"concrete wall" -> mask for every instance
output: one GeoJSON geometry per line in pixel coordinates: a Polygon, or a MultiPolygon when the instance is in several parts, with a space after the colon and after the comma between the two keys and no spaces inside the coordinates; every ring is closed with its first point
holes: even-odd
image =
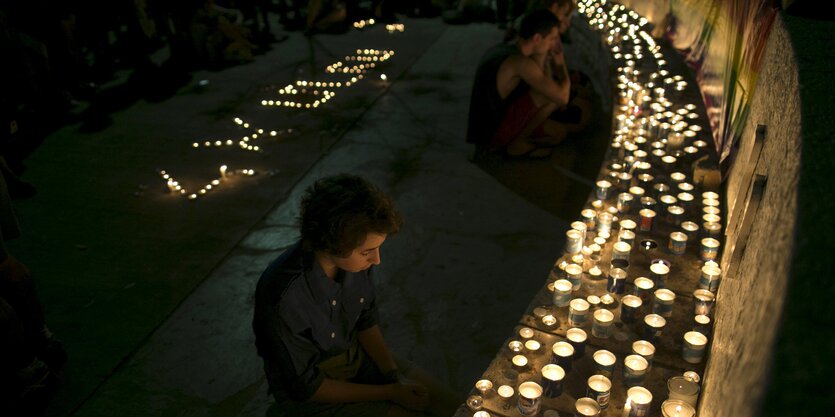
{"type": "Polygon", "coordinates": [[[767,386],[775,341],[777,337],[790,273],[795,233],[801,150],[801,110],[797,65],[790,37],[782,20],[778,18],[771,31],[757,86],[737,153],[724,184],[727,205],[725,216],[729,222],[722,260],[724,277],[718,293],[713,342],[705,373],[699,414],[703,416],[729,416],[742,417],[758,415],[767,386]],[[755,175],[767,176],[759,207],[749,195],[755,175]],[[757,153],[755,144],[758,124],[766,126],[761,151],[757,153]],[[746,234],[743,218],[750,216],[750,233],[746,234]]]}

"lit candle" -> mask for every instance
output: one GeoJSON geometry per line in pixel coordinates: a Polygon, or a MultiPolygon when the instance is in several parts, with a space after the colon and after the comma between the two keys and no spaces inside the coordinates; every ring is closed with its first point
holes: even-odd
{"type": "Polygon", "coordinates": [[[588,229],[595,228],[595,221],[597,216],[597,212],[592,209],[583,209],[581,212],[582,221],[586,224],[588,229]]]}
{"type": "Polygon", "coordinates": [[[530,328],[526,327],[524,327],[520,329],[518,333],[522,338],[526,340],[532,338],[534,335],[534,330],[530,328]]]}
{"type": "Polygon", "coordinates": [[[644,302],[648,301],[654,287],[654,283],[651,279],[644,277],[639,277],[634,280],[634,295],[641,299],[643,303],[644,302]]]}
{"type": "Polygon", "coordinates": [[[563,307],[568,306],[571,299],[572,286],[571,282],[565,279],[559,279],[554,284],[554,289],[553,302],[555,306],[559,307],[563,307]]]}
{"type": "Polygon", "coordinates": [[[679,172],[674,172],[670,174],[670,180],[677,184],[682,182],[685,181],[686,177],[685,173],[679,172]]]}
{"type": "Polygon", "coordinates": [[[611,334],[611,328],[614,318],[614,314],[610,311],[606,309],[598,309],[593,313],[594,321],[592,331],[592,335],[598,338],[608,338],[611,334]]]}
{"type": "Polygon", "coordinates": [[[687,192],[681,192],[677,194],[677,197],[681,205],[685,207],[690,207],[692,204],[695,198],[691,193],[687,192]]]}
{"type": "Polygon", "coordinates": [[[524,345],[521,341],[515,340],[508,342],[508,347],[511,352],[516,353],[520,353],[523,349],[524,345]]]}
{"type": "Polygon", "coordinates": [[[654,298],[652,308],[653,313],[657,314],[668,319],[672,314],[673,305],[675,298],[675,293],[674,293],[668,289],[659,289],[654,292],[654,298]]]}
{"type": "Polygon", "coordinates": [[[651,342],[644,340],[638,340],[632,343],[632,353],[638,355],[642,357],[647,361],[648,367],[651,367],[655,351],[655,346],[651,342]]]}
{"type": "Polygon", "coordinates": [[[708,337],[710,333],[710,325],[711,319],[706,315],[695,315],[693,322],[693,331],[698,332],[708,337]]]}
{"type": "Polygon", "coordinates": [[[691,407],[695,407],[698,397],[700,389],[699,384],[696,383],[687,379],[682,376],[676,376],[669,379],[667,383],[668,395],[669,400],[675,400],[679,401],[684,405],[690,405],[691,407]]]}
{"type": "Polygon", "coordinates": [[[667,208],[667,215],[668,213],[667,219],[670,224],[678,226],[681,222],[685,210],[682,206],[674,205],[667,208]]]}
{"type": "Polygon", "coordinates": [[[573,359],[574,351],[572,344],[562,341],[555,343],[552,347],[552,362],[562,367],[566,372],[570,372],[573,359]]]}
{"type": "Polygon", "coordinates": [[[221,165],[219,169],[221,177],[225,179],[227,175],[227,165],[221,165]]]}
{"type": "Polygon", "coordinates": [[[663,317],[657,314],[647,314],[644,319],[644,339],[650,342],[656,342],[658,338],[662,334],[666,321],[663,317]]]}
{"type": "Polygon", "coordinates": [[[637,309],[641,307],[642,303],[642,299],[634,295],[625,295],[621,300],[621,313],[620,318],[623,323],[635,323],[635,316],[637,309]]]}
{"type": "Polygon", "coordinates": [[[695,417],[695,409],[690,405],[681,401],[673,400],[667,400],[662,403],[661,409],[662,409],[662,417],[695,417]]]}
{"type": "Polygon", "coordinates": [[[593,375],[587,379],[587,392],[586,390],[587,397],[594,399],[603,411],[608,408],[612,383],[610,379],[603,375],[593,375]]]}
{"type": "Polygon", "coordinates": [[[652,228],[653,220],[656,214],[654,210],[648,209],[643,209],[639,211],[640,216],[639,231],[650,231],[652,228]]]}
{"type": "MultiPolygon", "coordinates": [[[[721,224],[717,222],[706,222],[703,224],[703,228],[707,237],[716,238],[720,237],[721,229],[721,224]]],[[[710,216],[710,218],[715,218],[719,221],[719,216],[711,214],[707,214],[704,216],[710,216]]]]}
{"type": "Polygon", "coordinates": [[[596,196],[598,200],[604,200],[608,197],[608,192],[612,185],[609,181],[605,180],[601,180],[596,183],[597,188],[596,189],[596,196]]]}
{"type": "Polygon", "coordinates": [[[613,221],[614,217],[611,213],[605,211],[598,214],[597,221],[597,227],[598,235],[606,234],[608,235],[610,233],[612,221],[613,221]]]}
{"type": "Polygon", "coordinates": [[[616,358],[615,354],[607,350],[602,349],[596,351],[593,355],[594,365],[595,369],[595,373],[609,377],[611,376],[617,359],[616,358]]]}
{"type": "Polygon", "coordinates": [[[717,200],[719,199],[719,195],[717,193],[710,191],[706,191],[702,193],[702,198],[705,199],[717,200]]]}
{"type": "MultiPolygon", "coordinates": [[[[715,206],[706,205],[702,208],[702,212],[705,214],[717,215],[717,216],[722,212],[719,208],[715,206]]],[[[714,200],[710,200],[708,201],[712,201],[714,200]]]]}
{"type": "Polygon", "coordinates": [[[582,274],[583,271],[581,266],[576,264],[568,264],[565,269],[566,278],[572,285],[572,290],[575,291],[580,290],[582,274]]]}
{"type": "Polygon", "coordinates": [[[517,407],[522,416],[533,416],[539,413],[541,404],[540,400],[543,392],[542,388],[538,383],[531,381],[526,381],[519,385],[518,392],[518,402],[517,407]]]}
{"type": "Polygon", "coordinates": [[[650,266],[650,276],[656,288],[664,288],[666,285],[666,279],[670,271],[670,267],[664,262],[653,262],[650,266]]]}
{"type": "Polygon", "coordinates": [[[679,232],[672,232],[670,235],[668,247],[670,251],[674,254],[678,255],[682,255],[685,253],[688,237],[685,233],[679,232]]]}
{"type": "Polygon", "coordinates": [[[566,237],[565,252],[569,254],[575,254],[580,253],[583,245],[583,237],[584,233],[575,229],[571,229],[566,232],[566,237]]]}
{"type": "Polygon", "coordinates": [[[648,209],[653,210],[656,206],[657,202],[656,201],[653,197],[647,196],[643,196],[645,197],[641,197],[640,201],[642,209],[648,209]]]}
{"type": "Polygon", "coordinates": [[[557,324],[558,322],[557,318],[553,315],[549,314],[542,316],[541,320],[544,325],[548,327],[551,327],[557,324]]]}
{"type": "Polygon", "coordinates": [[[490,395],[491,391],[492,393],[493,383],[489,380],[485,379],[481,379],[475,383],[475,387],[485,399],[490,395]]]}
{"type": "Polygon", "coordinates": [[[643,357],[636,354],[627,356],[624,360],[624,379],[627,386],[634,386],[642,383],[646,375],[649,365],[648,361],[643,357]]]}
{"type": "Polygon", "coordinates": [[[587,339],[587,333],[583,330],[579,328],[571,328],[567,330],[566,335],[568,342],[573,348],[573,352],[574,357],[578,358],[583,356],[585,348],[585,344],[587,339]]]}
{"type": "Polygon", "coordinates": [[[698,289],[693,292],[694,310],[694,315],[709,315],[712,308],[714,304],[715,299],[715,295],[711,291],[704,289],[698,289]]]}
{"type": "Polygon", "coordinates": [[[515,392],[511,386],[505,385],[501,385],[497,390],[498,395],[502,398],[503,402],[503,409],[508,410],[510,407],[510,400],[513,396],[515,392]]]}
{"type": "Polygon", "coordinates": [[[716,259],[718,255],[718,250],[720,243],[717,239],[711,238],[703,238],[701,241],[701,256],[702,260],[707,261],[712,261],[716,259]]]}
{"type": "Polygon", "coordinates": [[[681,223],[681,227],[685,232],[688,236],[695,236],[695,235],[699,228],[699,226],[695,223],[691,221],[686,221],[681,223]]]}
{"type": "MultiPolygon", "coordinates": [[[[612,267],[609,272],[607,282],[607,289],[610,293],[619,294],[623,294],[625,286],[625,281],[627,277],[627,273],[624,269],[617,267],[612,267]]],[[[623,243],[622,241],[617,243],[623,243]]],[[[614,266],[614,260],[613,263],[614,266]]]]}
{"type": "Polygon", "coordinates": [[[643,387],[632,387],[627,390],[627,399],[622,416],[623,417],[644,417],[648,415],[651,402],[653,397],[650,391],[643,387]]]}
{"type": "Polygon", "coordinates": [[[544,395],[550,398],[555,398],[561,395],[563,387],[563,381],[565,377],[565,372],[563,368],[555,364],[546,364],[541,370],[544,395]]]}
{"type": "Polygon", "coordinates": [[[527,357],[523,355],[514,355],[512,359],[512,364],[513,362],[514,367],[517,371],[521,372],[525,371],[528,361],[527,357]]]}
{"type": "Polygon", "coordinates": [[[574,415],[578,417],[597,417],[600,415],[601,409],[599,405],[596,400],[587,397],[583,397],[576,400],[575,405],[575,411],[574,415]]]}
{"type": "Polygon", "coordinates": [[[524,343],[525,347],[529,352],[533,353],[537,353],[537,352],[540,348],[541,344],[538,341],[531,339],[529,340],[528,340],[524,343]]]}
{"type": "Polygon", "coordinates": [[[634,242],[635,237],[635,233],[632,230],[628,229],[623,229],[623,228],[619,231],[618,236],[618,241],[621,242],[625,243],[631,246],[634,242]]]}
{"type": "Polygon", "coordinates": [[[705,264],[701,269],[701,276],[699,282],[699,288],[708,290],[714,293],[718,290],[721,278],[721,268],[715,265],[709,265],[705,264]]]}
{"type": "Polygon", "coordinates": [[[491,417],[490,413],[486,411],[482,410],[478,411],[476,411],[473,415],[473,417],[491,417]]]}
{"type": "Polygon", "coordinates": [[[632,201],[634,200],[634,196],[629,193],[619,193],[618,196],[616,208],[621,213],[627,213],[631,211],[632,205],[632,201]]]}

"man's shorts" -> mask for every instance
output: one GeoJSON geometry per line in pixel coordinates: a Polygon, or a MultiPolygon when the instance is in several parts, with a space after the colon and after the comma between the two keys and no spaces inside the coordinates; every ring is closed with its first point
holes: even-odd
{"type": "MultiPolygon", "coordinates": [[[[516,138],[531,121],[539,110],[529,92],[525,92],[517,97],[507,108],[500,124],[497,130],[488,146],[490,150],[500,149],[505,147],[516,138]]],[[[533,137],[541,137],[545,135],[542,124],[536,127],[531,135],[533,137]]]]}

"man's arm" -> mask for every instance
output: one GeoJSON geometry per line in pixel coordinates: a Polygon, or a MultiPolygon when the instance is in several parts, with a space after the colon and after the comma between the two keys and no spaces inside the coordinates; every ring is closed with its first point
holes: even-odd
{"type": "Polygon", "coordinates": [[[397,366],[393,357],[384,340],[379,326],[376,324],[366,329],[358,332],[358,338],[359,342],[377,366],[383,373],[388,375],[392,371],[397,371],[397,366]]]}
{"type": "Polygon", "coordinates": [[[308,401],[331,403],[363,402],[372,401],[391,401],[408,409],[423,411],[429,404],[428,390],[420,384],[402,384],[398,383],[385,385],[372,385],[347,382],[326,378],[314,394],[308,401]]]}
{"type": "Polygon", "coordinates": [[[535,91],[546,97],[559,107],[566,105],[568,101],[570,92],[570,82],[565,78],[566,82],[561,83],[557,83],[552,77],[548,76],[544,70],[543,66],[539,65],[532,59],[521,56],[515,56],[513,64],[519,77],[535,91]]]}

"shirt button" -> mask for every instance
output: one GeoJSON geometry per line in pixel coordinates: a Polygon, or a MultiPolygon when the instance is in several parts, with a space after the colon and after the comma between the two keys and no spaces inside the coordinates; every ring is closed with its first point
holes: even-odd
{"type": "Polygon", "coordinates": [[[335,338],[335,332],[333,332],[332,331],[331,336],[332,339],[335,338]]]}
{"type": "Polygon", "coordinates": [[[360,303],[364,303],[364,297],[361,297],[359,300],[360,303]]]}
{"type": "Polygon", "coordinates": [[[332,303],[330,303],[334,306],[336,306],[337,302],[336,300],[332,300],[332,303]]]}

